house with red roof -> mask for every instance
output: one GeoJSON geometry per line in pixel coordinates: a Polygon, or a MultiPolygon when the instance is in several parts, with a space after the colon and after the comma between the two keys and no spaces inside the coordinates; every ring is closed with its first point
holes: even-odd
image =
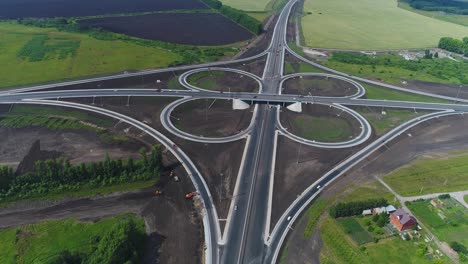
{"type": "Polygon", "coordinates": [[[401,231],[413,228],[417,223],[416,219],[411,215],[404,210],[400,208],[390,214],[390,221],[395,228],[400,231],[401,231]]]}

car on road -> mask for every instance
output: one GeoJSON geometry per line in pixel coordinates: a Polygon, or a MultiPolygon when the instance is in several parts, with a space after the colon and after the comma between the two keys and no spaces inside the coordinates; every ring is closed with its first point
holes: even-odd
{"type": "Polygon", "coordinates": [[[291,220],[291,216],[288,216],[287,219],[287,221],[290,221],[291,220]]]}

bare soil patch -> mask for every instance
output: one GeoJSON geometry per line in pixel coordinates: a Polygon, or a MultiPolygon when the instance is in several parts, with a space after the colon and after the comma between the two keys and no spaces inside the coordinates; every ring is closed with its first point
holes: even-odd
{"type": "Polygon", "coordinates": [[[468,85],[445,84],[429,82],[421,81],[408,81],[407,87],[414,90],[426,92],[453,97],[458,98],[468,99],[468,85]]]}
{"type": "Polygon", "coordinates": [[[80,20],[79,23],[85,25],[140,38],[156,40],[180,44],[209,46],[214,45],[224,45],[246,40],[252,38],[253,34],[248,31],[244,28],[220,14],[216,13],[158,13],[156,14],[133,16],[109,17],[80,20]]]}
{"type": "Polygon", "coordinates": [[[200,99],[187,102],[175,108],[171,115],[171,119],[175,126],[185,132],[195,135],[210,137],[224,137],[237,134],[248,128],[252,117],[252,113],[250,109],[242,110],[232,110],[232,101],[224,100],[218,100],[200,99]]]}
{"type": "Polygon", "coordinates": [[[281,124],[290,132],[298,136],[311,140],[315,140],[323,142],[337,142],[350,140],[352,138],[357,136],[361,132],[359,122],[353,117],[339,109],[323,105],[315,104],[303,104],[302,109],[302,113],[298,113],[284,109],[280,116],[281,124]]]}
{"type": "Polygon", "coordinates": [[[275,167],[273,197],[271,221],[270,229],[273,230],[274,226],[284,212],[295,199],[299,195],[309,186],[331,169],[337,164],[356,150],[354,148],[334,150],[335,149],[325,149],[312,147],[300,144],[282,136],[278,138],[277,154],[275,167]]]}
{"type": "Polygon", "coordinates": [[[86,221],[92,221],[126,212],[133,212],[142,216],[146,224],[146,231],[149,235],[143,263],[202,263],[203,239],[203,227],[197,210],[192,201],[184,199],[185,194],[195,189],[183,168],[171,155],[164,155],[164,163],[166,168],[157,185],[153,187],[132,192],[116,193],[107,196],[67,200],[51,203],[34,202],[13,207],[0,209],[0,228],[9,228],[49,220],[67,218],[71,217],[86,221]],[[181,182],[176,182],[168,175],[171,170],[180,178],[181,182]],[[157,197],[153,195],[156,189],[161,190],[164,194],[157,197]]]}
{"type": "Polygon", "coordinates": [[[290,94],[296,94],[318,96],[337,96],[335,97],[349,96],[355,94],[357,91],[356,87],[350,83],[339,79],[320,76],[301,76],[288,79],[283,84],[283,93],[290,94]]]}
{"type": "Polygon", "coordinates": [[[266,56],[261,57],[254,60],[238,63],[230,64],[225,66],[229,66],[231,68],[242,70],[256,75],[260,77],[263,75],[264,68],[266,63],[266,56]]]}
{"type": "MultiPolygon", "coordinates": [[[[173,141],[190,157],[197,167],[206,181],[211,192],[219,217],[224,219],[227,215],[228,211],[238,173],[245,144],[244,140],[221,144],[205,144],[190,141],[176,137],[170,133],[161,125],[159,117],[162,110],[165,106],[174,100],[173,98],[158,98],[138,97],[132,98],[132,102],[130,106],[126,106],[126,102],[127,98],[118,97],[112,98],[102,98],[102,104],[105,108],[122,113],[137,119],[146,123],[162,133],[173,141]]],[[[90,98],[86,99],[77,99],[83,102],[90,102],[90,98]]],[[[225,117],[218,122],[224,123],[228,121],[225,117]]],[[[147,136],[142,135],[142,139],[146,140],[147,136]]],[[[129,127],[126,125],[122,124],[118,126],[129,127]]],[[[250,117],[246,119],[250,122],[250,117]]]]}
{"type": "Polygon", "coordinates": [[[154,11],[172,10],[179,9],[205,9],[208,7],[200,1],[192,0],[150,1],[152,0],[126,0],[122,1],[104,0],[99,1],[87,0],[78,1],[56,0],[24,0],[20,1],[12,0],[5,0],[0,3],[0,18],[46,17],[71,17],[90,16],[119,13],[132,13],[154,11]]]}

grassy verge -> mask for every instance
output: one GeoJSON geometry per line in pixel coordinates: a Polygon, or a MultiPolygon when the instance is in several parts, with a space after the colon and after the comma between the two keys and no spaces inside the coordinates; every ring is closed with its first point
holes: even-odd
{"type": "Polygon", "coordinates": [[[355,110],[365,117],[369,122],[372,126],[375,132],[378,136],[382,135],[394,128],[410,120],[423,115],[429,113],[425,111],[421,111],[415,112],[414,110],[394,109],[385,109],[385,116],[379,111],[380,109],[375,109],[360,107],[355,110]]]}
{"type": "Polygon", "coordinates": [[[47,106],[18,105],[14,105],[10,112],[0,115],[0,126],[14,128],[18,128],[34,126],[44,127],[53,130],[63,130],[67,129],[76,130],[87,130],[97,132],[101,140],[108,143],[120,143],[130,140],[125,136],[119,135],[109,132],[108,130],[114,123],[110,118],[101,118],[81,111],[71,110],[63,111],[63,109],[47,106]]]}
{"type": "MultiPolygon", "coordinates": [[[[126,214],[104,219],[94,223],[86,222],[80,222],[74,219],[69,219],[43,222],[36,224],[24,226],[17,228],[0,230],[0,262],[5,264],[14,263],[60,263],[58,262],[52,262],[61,254],[65,251],[90,255],[96,251],[96,243],[107,235],[109,231],[117,228],[122,221],[132,221],[135,225],[136,229],[139,234],[144,234],[144,221],[131,214],[126,214]]],[[[126,242],[124,236],[120,236],[113,239],[112,243],[118,244],[126,242]]]]}
{"type": "Polygon", "coordinates": [[[293,122],[299,132],[299,136],[311,140],[315,140],[325,142],[335,142],[340,140],[349,139],[350,136],[352,136],[352,130],[350,125],[345,119],[333,116],[319,117],[315,117],[303,115],[295,118],[293,122]]]}
{"type": "MultiPolygon", "coordinates": [[[[21,202],[38,201],[57,201],[66,198],[70,198],[91,197],[99,195],[105,195],[118,192],[137,190],[150,187],[156,183],[157,179],[144,180],[124,183],[115,184],[108,186],[102,186],[81,188],[76,190],[58,191],[52,191],[46,194],[43,194],[25,199],[21,199],[21,202]]],[[[18,201],[0,201],[0,207],[4,207],[15,203],[18,201]]]]}
{"type": "Polygon", "coordinates": [[[209,90],[213,90],[218,89],[221,87],[217,82],[215,77],[224,76],[226,72],[222,71],[204,71],[192,75],[188,77],[187,81],[194,86],[209,90]]]}
{"type": "Polygon", "coordinates": [[[321,198],[318,198],[318,199],[314,201],[312,205],[307,211],[305,215],[308,218],[305,230],[304,231],[304,238],[307,238],[311,236],[316,225],[320,217],[324,212],[327,205],[327,201],[321,198]]]}
{"type": "Polygon", "coordinates": [[[378,86],[361,83],[361,85],[366,89],[366,95],[367,99],[387,100],[402,101],[424,102],[437,103],[450,103],[452,102],[442,99],[421,95],[408,93],[378,86]]]}
{"type": "Polygon", "coordinates": [[[440,37],[449,36],[460,39],[468,35],[468,27],[426,17],[397,7],[397,1],[381,0],[361,0],[357,1],[337,0],[307,0],[304,5],[304,13],[310,13],[302,18],[302,25],[306,44],[315,47],[364,50],[436,47],[440,37]]]}
{"type": "Polygon", "coordinates": [[[447,242],[457,241],[467,247],[468,247],[468,210],[462,205],[452,198],[448,199],[441,199],[443,205],[437,208],[432,205],[429,200],[410,202],[408,206],[414,215],[428,227],[429,227],[434,234],[441,240],[447,242]]]}
{"type": "Polygon", "coordinates": [[[459,191],[468,189],[468,156],[465,152],[464,154],[441,159],[421,159],[413,162],[406,167],[397,170],[384,177],[384,181],[399,194],[405,196],[413,196],[425,194],[445,192],[455,191],[459,191]]]}
{"type": "Polygon", "coordinates": [[[447,58],[436,58],[430,59],[416,58],[415,60],[407,61],[401,56],[395,53],[376,55],[369,55],[341,52],[334,52],[329,59],[321,59],[318,61],[328,67],[357,76],[373,79],[392,84],[403,85],[401,80],[411,81],[415,80],[438,83],[464,84],[468,83],[468,61],[454,61],[447,58]]]}
{"type": "Polygon", "coordinates": [[[377,180],[368,181],[360,184],[358,188],[355,188],[345,194],[341,199],[347,202],[353,202],[366,200],[383,198],[387,200],[391,204],[397,207],[400,205],[398,201],[395,196],[391,193],[381,184],[377,180]]]}
{"type": "Polygon", "coordinates": [[[261,22],[265,21],[269,16],[270,18],[271,13],[267,12],[247,12],[248,15],[252,17],[261,22]]]}
{"type": "Polygon", "coordinates": [[[468,202],[468,195],[465,195],[464,198],[464,200],[467,204],[468,202]]]}
{"type": "Polygon", "coordinates": [[[466,15],[459,15],[451,14],[443,12],[435,11],[427,11],[415,9],[411,7],[408,3],[401,1],[398,2],[398,7],[424,16],[437,19],[444,21],[453,23],[465,26],[468,26],[468,16],[466,15]]]}
{"type": "Polygon", "coordinates": [[[322,73],[326,72],[309,64],[302,62],[292,63],[294,62],[288,62],[286,61],[284,65],[284,73],[285,75],[289,74],[298,73],[305,73],[309,72],[316,73],[322,73]]]}

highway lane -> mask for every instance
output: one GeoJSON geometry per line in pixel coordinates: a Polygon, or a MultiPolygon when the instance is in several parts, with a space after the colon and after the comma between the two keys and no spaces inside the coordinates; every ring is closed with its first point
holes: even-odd
{"type": "Polygon", "coordinates": [[[228,93],[196,91],[178,90],[162,90],[160,93],[150,89],[93,89],[91,90],[73,90],[57,91],[31,92],[4,94],[0,96],[0,101],[18,101],[30,99],[54,99],[92,97],[139,96],[146,97],[150,96],[173,97],[186,97],[201,98],[224,99],[230,100],[234,98],[250,102],[280,104],[289,104],[297,102],[306,103],[337,104],[353,106],[367,106],[414,109],[441,110],[453,109],[459,111],[467,111],[468,104],[432,103],[404,101],[380,100],[360,99],[336,97],[305,96],[290,94],[267,93],[267,90],[260,94],[254,93],[228,93]]]}
{"type": "MultiPolygon", "coordinates": [[[[222,253],[222,263],[263,263],[267,248],[264,239],[268,233],[267,224],[269,209],[270,188],[272,164],[274,155],[273,150],[275,135],[277,108],[264,105],[259,108],[247,149],[246,161],[242,170],[239,189],[246,191],[244,195],[239,196],[233,200],[238,209],[232,214],[227,235],[227,241],[222,253]]],[[[291,8],[295,1],[291,1],[286,4],[278,19],[273,35],[263,76],[263,88],[260,95],[253,95],[252,99],[264,94],[278,94],[283,68],[284,44],[282,40],[286,29],[285,25],[291,8]]]]}

